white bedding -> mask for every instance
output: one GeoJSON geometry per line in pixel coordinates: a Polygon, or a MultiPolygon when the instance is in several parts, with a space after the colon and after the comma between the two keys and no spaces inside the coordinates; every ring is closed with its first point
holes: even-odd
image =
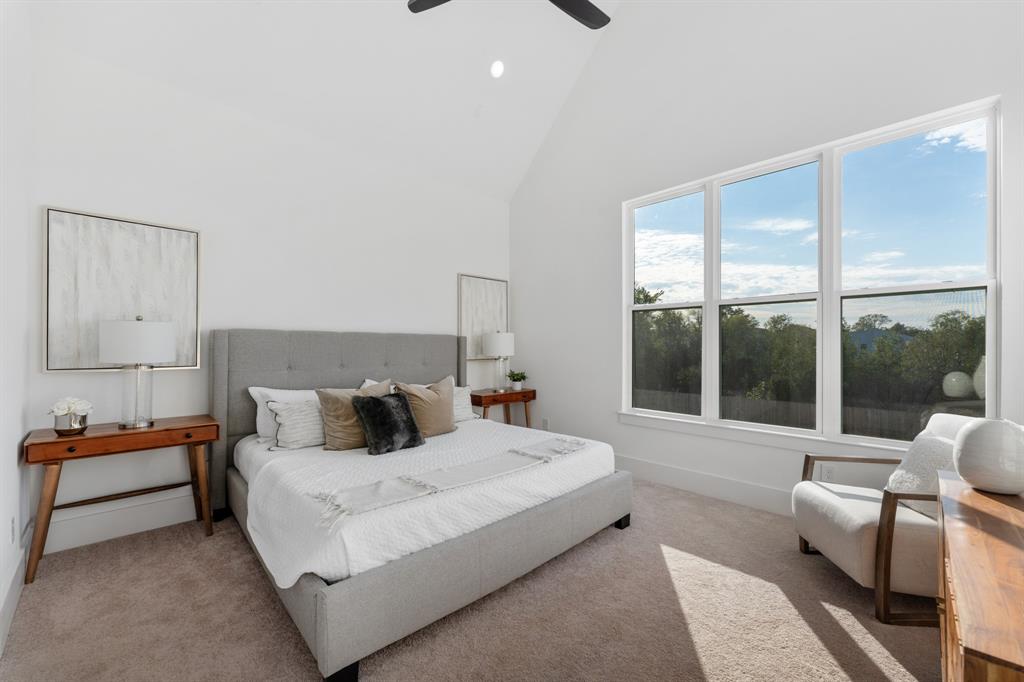
{"type": "Polygon", "coordinates": [[[234,450],[234,464],[249,485],[247,527],[255,545],[278,586],[291,587],[303,573],[314,573],[329,581],[340,580],[420,550],[473,531],[574,490],[614,472],[614,454],[609,444],[589,440],[582,450],[544,464],[344,518],[329,526],[319,522],[324,505],[307,493],[312,488],[330,490],[365,485],[390,478],[413,475],[475,461],[550,439],[552,434],[481,419],[458,423],[456,431],[428,439],[424,446],[376,456],[366,455],[366,448],[341,452],[324,450],[319,447],[285,451],[269,449],[269,443],[260,443],[255,435],[242,439],[234,450]]]}

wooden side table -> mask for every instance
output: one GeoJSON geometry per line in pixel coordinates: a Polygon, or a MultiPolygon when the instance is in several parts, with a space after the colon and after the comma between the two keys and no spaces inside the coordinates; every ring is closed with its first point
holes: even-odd
{"type": "Polygon", "coordinates": [[[208,484],[206,445],[219,439],[220,424],[209,415],[190,416],[156,419],[153,427],[137,429],[119,429],[116,423],[92,425],[81,435],[60,438],[53,429],[32,430],[24,444],[26,463],[44,465],[44,482],[36,516],[34,533],[26,570],[25,584],[33,582],[46,542],[52,511],[137,496],[189,485],[192,489],[197,520],[204,521],[207,537],[213,533],[208,484]],[[135,452],[180,445],[187,446],[191,480],[101,496],[54,506],[63,461],[135,452]]]}
{"type": "Polygon", "coordinates": [[[504,410],[504,419],[506,424],[511,424],[511,404],[521,402],[524,408],[525,420],[528,429],[531,425],[528,403],[536,399],[536,389],[526,389],[515,391],[510,389],[503,391],[496,389],[480,389],[471,392],[471,405],[482,407],[483,411],[483,417],[487,419],[490,406],[502,405],[504,410]]]}

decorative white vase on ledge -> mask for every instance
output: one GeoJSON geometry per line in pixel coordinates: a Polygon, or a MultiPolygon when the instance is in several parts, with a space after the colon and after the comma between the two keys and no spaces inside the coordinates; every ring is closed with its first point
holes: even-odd
{"type": "Polygon", "coordinates": [[[986,396],[986,357],[983,355],[973,375],[973,384],[975,391],[979,398],[984,400],[986,396]]]}
{"type": "Polygon", "coordinates": [[[954,447],[954,462],[957,473],[968,483],[978,489],[994,493],[1015,495],[1024,493],[1024,427],[1008,420],[990,419],[977,419],[963,426],[957,435],[954,447]]]}
{"type": "Polygon", "coordinates": [[[523,388],[523,382],[521,381],[515,381],[511,382],[511,387],[513,391],[521,391],[523,388]]]}

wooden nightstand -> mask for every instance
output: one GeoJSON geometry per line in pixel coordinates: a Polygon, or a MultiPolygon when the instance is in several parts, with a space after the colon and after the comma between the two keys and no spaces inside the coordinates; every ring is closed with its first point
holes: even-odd
{"type": "Polygon", "coordinates": [[[192,486],[197,521],[203,520],[207,536],[213,535],[205,445],[219,439],[220,423],[208,415],[156,419],[153,427],[137,429],[119,429],[116,423],[92,425],[80,436],[58,437],[53,429],[42,429],[31,431],[24,444],[26,463],[44,465],[44,480],[35,523],[35,528],[26,573],[25,584],[33,582],[38,564],[44,549],[52,511],[147,494],[184,486],[192,486]],[[186,444],[191,476],[189,481],[181,482],[107,495],[53,506],[63,462],[69,460],[134,452],[186,444]]]}
{"type": "Polygon", "coordinates": [[[502,405],[504,409],[505,424],[511,424],[511,404],[520,402],[524,405],[525,422],[528,429],[531,425],[528,403],[536,399],[536,389],[526,389],[515,391],[510,389],[500,392],[496,389],[480,389],[471,392],[471,405],[483,407],[483,417],[487,418],[490,406],[502,405]]]}

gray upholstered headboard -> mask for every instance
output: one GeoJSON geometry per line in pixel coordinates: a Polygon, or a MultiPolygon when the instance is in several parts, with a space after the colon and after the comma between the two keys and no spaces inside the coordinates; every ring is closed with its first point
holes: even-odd
{"type": "Polygon", "coordinates": [[[255,432],[256,407],[247,389],[251,386],[293,389],[358,387],[366,378],[391,379],[412,383],[432,382],[451,374],[460,386],[466,384],[466,340],[455,335],[229,329],[212,331],[210,337],[210,407],[212,416],[221,422],[221,439],[212,445],[210,459],[211,507],[216,510],[226,506],[226,475],[235,445],[242,437],[255,432]]]}

